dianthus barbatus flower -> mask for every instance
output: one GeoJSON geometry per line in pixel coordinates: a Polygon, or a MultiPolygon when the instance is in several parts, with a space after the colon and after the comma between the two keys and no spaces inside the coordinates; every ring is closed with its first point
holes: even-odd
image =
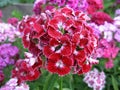
{"type": "Polygon", "coordinates": [[[0,82],[1,84],[4,80],[5,75],[4,75],[3,71],[0,70],[0,82]]]}
{"type": "Polygon", "coordinates": [[[41,73],[42,72],[38,69],[42,66],[42,62],[40,58],[38,57],[34,57],[31,53],[27,53],[26,51],[25,56],[26,54],[26,58],[22,60],[23,59],[18,60],[15,65],[14,69],[12,71],[12,77],[15,78],[15,77],[18,78],[18,83],[21,83],[27,81],[31,81],[39,78],[39,77],[41,73]]]}
{"type": "MultiPolygon", "coordinates": [[[[75,10],[81,10],[86,11],[87,9],[88,4],[87,0],[36,0],[33,7],[33,10],[36,15],[39,15],[42,11],[47,10],[51,10],[55,8],[57,6],[59,8],[66,6],[69,7],[73,8],[75,10]]],[[[98,3],[97,6],[99,6],[98,3]]]]}
{"type": "Polygon", "coordinates": [[[88,4],[87,8],[87,12],[90,14],[92,14],[98,10],[99,10],[103,9],[104,5],[103,7],[103,0],[86,0],[88,4]]]}
{"type": "Polygon", "coordinates": [[[0,69],[2,69],[7,66],[15,63],[15,57],[18,57],[19,50],[16,46],[12,46],[9,42],[8,44],[4,44],[0,45],[0,69]]]}
{"type": "Polygon", "coordinates": [[[17,28],[10,24],[4,23],[0,23],[0,43],[7,41],[10,42],[14,42],[16,39],[17,38],[21,37],[20,33],[17,29],[17,28]]]}
{"type": "Polygon", "coordinates": [[[86,21],[90,19],[89,18],[86,14],[81,11],[74,11],[73,9],[66,7],[56,10],[48,11],[48,10],[38,16],[25,16],[19,24],[19,29],[21,32],[23,37],[22,38],[24,46],[29,49],[30,52],[39,57],[44,56],[46,60],[45,63],[45,65],[46,69],[52,73],[56,73],[63,76],[71,72],[81,74],[85,73],[89,71],[92,65],[98,63],[98,61],[94,59],[93,59],[92,55],[94,52],[94,50],[97,46],[97,39],[96,35],[94,35],[92,28],[87,25],[86,21]],[[75,69],[74,72],[72,72],[72,68],[75,69]]]}
{"type": "Polygon", "coordinates": [[[105,86],[106,80],[105,82],[106,77],[104,72],[102,72],[104,71],[100,72],[96,69],[93,70],[85,74],[84,81],[84,82],[88,84],[89,87],[93,88],[93,90],[102,90],[105,86]]]}
{"type": "Polygon", "coordinates": [[[39,15],[42,11],[47,10],[51,10],[55,8],[61,8],[65,6],[69,7],[75,10],[81,10],[90,14],[91,14],[97,11],[98,10],[104,9],[103,8],[103,0],[36,0],[34,4],[33,10],[36,15],[39,15]]]}
{"type": "Polygon", "coordinates": [[[107,13],[103,12],[99,12],[101,11],[97,12],[96,12],[92,14],[92,16],[91,21],[99,25],[105,24],[103,23],[106,21],[110,23],[114,22],[113,21],[113,20],[107,13]]]}
{"type": "Polygon", "coordinates": [[[26,82],[18,84],[18,79],[16,78],[11,78],[5,85],[0,88],[0,90],[29,90],[29,86],[25,83],[26,82]]]}

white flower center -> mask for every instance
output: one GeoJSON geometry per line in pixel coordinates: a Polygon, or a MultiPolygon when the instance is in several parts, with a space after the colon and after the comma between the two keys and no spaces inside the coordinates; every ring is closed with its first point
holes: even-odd
{"type": "Polygon", "coordinates": [[[63,68],[64,66],[63,62],[60,60],[56,63],[56,67],[63,68]]]}

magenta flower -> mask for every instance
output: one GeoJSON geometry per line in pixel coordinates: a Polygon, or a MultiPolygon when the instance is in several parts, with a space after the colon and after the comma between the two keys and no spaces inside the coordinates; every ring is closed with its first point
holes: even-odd
{"type": "Polygon", "coordinates": [[[109,59],[105,64],[105,68],[108,69],[109,69],[113,68],[114,64],[112,59],[109,59]]]}
{"type": "Polygon", "coordinates": [[[8,18],[7,22],[12,25],[16,27],[17,27],[18,22],[19,20],[18,19],[13,17],[14,18],[8,18]]]}

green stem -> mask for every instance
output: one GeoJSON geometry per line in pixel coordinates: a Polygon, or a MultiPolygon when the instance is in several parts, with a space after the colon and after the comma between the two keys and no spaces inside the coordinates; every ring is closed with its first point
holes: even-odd
{"type": "Polygon", "coordinates": [[[69,76],[70,80],[69,84],[71,89],[71,90],[75,90],[73,88],[73,77],[71,73],[69,76]]]}
{"type": "Polygon", "coordinates": [[[59,90],[63,90],[62,89],[63,77],[61,75],[60,79],[59,88],[59,90]]]}

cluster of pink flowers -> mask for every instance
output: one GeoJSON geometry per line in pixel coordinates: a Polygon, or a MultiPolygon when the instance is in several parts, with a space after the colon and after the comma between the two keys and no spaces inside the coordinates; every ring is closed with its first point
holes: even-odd
{"type": "Polygon", "coordinates": [[[92,65],[98,63],[98,61],[94,59],[93,59],[92,55],[94,52],[94,50],[97,46],[97,39],[96,35],[94,35],[92,28],[87,25],[86,20],[90,19],[87,16],[87,15],[80,11],[74,11],[73,9],[66,7],[60,9],[51,11],[47,11],[44,13],[42,13],[38,16],[25,16],[19,25],[19,29],[21,32],[23,37],[22,38],[24,46],[29,49],[29,51],[38,57],[44,56],[46,60],[45,61],[45,65],[44,65],[47,70],[52,73],[56,73],[60,75],[61,76],[65,75],[71,72],[74,73],[81,74],[85,73],[89,71],[92,65]],[[71,71],[74,70],[74,72],[71,71]]]}
{"type": "Polygon", "coordinates": [[[29,90],[29,86],[25,83],[18,84],[18,79],[16,78],[11,78],[5,85],[0,88],[0,90],[29,90]]]}
{"type": "MultiPolygon", "coordinates": [[[[94,28],[94,32],[99,38],[98,49],[97,47],[96,53],[96,57],[99,58],[106,58],[107,60],[106,64],[105,65],[106,68],[112,68],[114,66],[113,61],[116,57],[117,56],[120,49],[120,48],[116,46],[116,43],[120,42],[120,22],[119,24],[120,18],[120,11],[118,10],[117,9],[115,16],[116,16],[113,20],[111,24],[109,21],[112,20],[112,19],[110,19],[110,15],[107,21],[107,17],[106,19],[104,19],[101,23],[99,19],[93,19],[95,20],[91,21],[95,23],[90,23],[90,26],[94,28]]],[[[101,17],[103,16],[105,15],[101,15],[101,17]]],[[[100,18],[99,16],[98,18],[100,18]]]]}
{"type": "Polygon", "coordinates": [[[102,72],[104,71],[100,72],[96,69],[93,70],[85,74],[84,80],[85,84],[86,82],[90,88],[93,88],[93,90],[103,90],[103,89],[105,86],[106,80],[105,82],[106,77],[104,72],[102,72]]]}
{"type": "Polygon", "coordinates": [[[17,28],[10,24],[6,23],[0,23],[0,43],[2,43],[6,41],[11,42],[13,42],[17,39],[16,38],[21,36],[19,30],[18,32],[17,28]]]}
{"type": "Polygon", "coordinates": [[[79,10],[86,11],[90,14],[91,14],[97,11],[98,10],[102,9],[103,7],[103,0],[36,0],[34,4],[34,6],[33,10],[35,13],[36,14],[40,14],[41,12],[42,11],[48,9],[53,9],[54,7],[58,7],[58,8],[66,6],[73,8],[75,10],[79,10]]]}
{"type": "Polygon", "coordinates": [[[6,66],[11,65],[15,63],[15,60],[17,60],[19,50],[18,49],[16,46],[12,46],[11,44],[3,44],[1,45],[0,46],[0,84],[4,79],[4,74],[2,70],[6,67],[6,66]]]}

